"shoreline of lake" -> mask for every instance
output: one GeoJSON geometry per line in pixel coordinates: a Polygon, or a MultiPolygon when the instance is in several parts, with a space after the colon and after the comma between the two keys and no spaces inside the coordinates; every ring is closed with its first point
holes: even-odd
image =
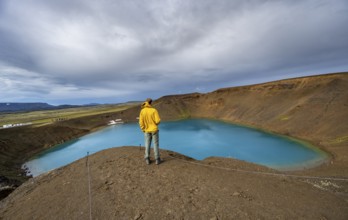
{"type": "MultiPolygon", "coordinates": [[[[162,145],[161,149],[174,151],[196,159],[197,160],[203,160],[209,157],[222,157],[227,158],[231,157],[231,153],[227,153],[224,151],[230,151],[235,152],[235,148],[237,155],[233,156],[233,159],[259,164],[265,166],[281,171],[295,171],[313,168],[320,165],[324,163],[328,160],[329,156],[323,151],[306,142],[301,141],[294,138],[290,138],[283,135],[282,136],[272,133],[257,129],[253,129],[249,127],[238,125],[231,123],[226,123],[225,121],[202,119],[189,119],[166,122],[162,123],[161,141],[162,145]],[[170,125],[172,126],[175,124],[181,126],[181,124],[188,124],[183,129],[190,128],[188,131],[184,132],[184,134],[191,130],[190,125],[191,123],[198,124],[192,129],[200,129],[197,131],[192,131],[186,135],[195,136],[197,132],[203,128],[203,132],[205,129],[204,126],[212,126],[207,130],[219,128],[223,130],[219,132],[225,132],[225,130],[229,132],[229,136],[234,135],[232,139],[225,137],[221,137],[215,136],[221,134],[211,131],[205,131],[206,132],[210,132],[204,135],[212,135],[220,141],[223,140],[227,141],[230,140],[238,139],[239,134],[234,132],[250,132],[259,134],[264,138],[257,142],[258,143],[257,148],[262,147],[258,146],[269,138],[272,138],[272,142],[276,140],[277,145],[274,150],[270,149],[269,150],[269,146],[262,151],[266,151],[260,155],[253,156],[253,149],[248,150],[250,156],[242,157],[238,156],[240,149],[244,155],[243,149],[230,147],[220,149],[218,145],[214,146],[210,146],[209,141],[204,140],[201,143],[198,137],[190,142],[193,143],[186,143],[185,149],[190,147],[190,155],[180,150],[180,146],[184,145],[184,143],[178,143],[174,144],[170,143],[172,147],[168,149],[168,138],[173,135],[175,136],[175,130],[171,130],[166,132],[165,127],[170,125]],[[297,163],[292,162],[285,165],[283,161],[280,161],[276,163],[272,162],[260,162],[265,159],[258,159],[258,157],[266,157],[261,155],[270,150],[273,152],[275,150],[284,150],[288,147],[284,147],[290,143],[292,144],[296,144],[289,149],[295,150],[299,147],[310,150],[310,152],[314,152],[317,154],[316,158],[303,160],[296,162],[297,163]],[[206,144],[211,147],[208,149],[205,148],[203,152],[194,146],[199,146],[201,147],[206,144]],[[213,154],[216,151],[220,152],[216,156],[207,154],[205,154],[205,151],[209,152],[213,154]],[[204,157],[200,156],[197,157],[197,154],[202,154],[206,155],[204,157]],[[192,154],[191,150],[197,153],[192,154]],[[165,138],[163,141],[163,136],[168,136],[165,138]],[[229,129],[234,129],[230,131],[229,129]],[[265,135],[267,137],[263,137],[265,135]]],[[[23,166],[29,175],[30,174],[36,176],[44,171],[38,171],[43,168],[37,168],[35,164],[42,164],[41,166],[43,167],[45,163],[43,161],[46,156],[47,155],[51,158],[50,161],[55,161],[51,155],[55,154],[59,155],[60,153],[56,151],[65,151],[65,148],[69,149],[73,146],[78,149],[81,148],[79,142],[83,141],[84,148],[92,147],[93,151],[96,152],[108,148],[118,146],[131,146],[135,144],[130,143],[127,138],[125,142],[114,145],[114,141],[116,143],[119,141],[116,139],[108,140],[108,142],[112,140],[112,144],[108,143],[109,144],[104,143],[107,138],[98,137],[97,139],[102,140],[101,147],[96,148],[91,146],[89,146],[89,142],[94,143],[95,136],[99,136],[111,132],[110,130],[114,128],[119,128],[117,129],[126,128],[123,126],[130,126],[134,129],[130,132],[133,133],[137,127],[137,124],[134,122],[131,124],[107,126],[102,129],[89,133],[80,138],[63,143],[56,146],[45,151],[40,153],[30,160],[25,162],[23,166]],[[93,139],[87,142],[88,138],[92,138],[93,137],[93,139]],[[42,161],[41,163],[35,161],[42,161]]],[[[84,156],[83,154],[79,154],[80,156],[68,160],[66,156],[62,161],[67,160],[68,164],[84,156]]],[[[268,159],[275,160],[279,160],[278,157],[271,157],[268,159]]],[[[141,136],[138,140],[141,144],[143,136],[141,136]]],[[[121,133],[120,136],[127,136],[127,133],[121,133]]],[[[294,158],[290,160],[289,158],[283,158],[290,161],[293,160],[298,161],[294,158]]],[[[249,145],[249,147],[255,148],[254,144],[249,145]]],[[[186,141],[189,140],[188,137],[183,137],[186,141]]],[[[72,149],[68,152],[73,152],[78,153],[72,149]]],[[[308,150],[304,150],[301,154],[304,154],[308,150]]],[[[58,164],[63,164],[61,166],[66,163],[56,162],[58,164]]],[[[302,157],[305,155],[298,155],[302,157]]],[[[54,168],[58,168],[60,166],[57,166],[54,168]]],[[[51,170],[53,167],[48,169],[51,170]]],[[[69,159],[71,156],[69,154],[69,159]]]]}

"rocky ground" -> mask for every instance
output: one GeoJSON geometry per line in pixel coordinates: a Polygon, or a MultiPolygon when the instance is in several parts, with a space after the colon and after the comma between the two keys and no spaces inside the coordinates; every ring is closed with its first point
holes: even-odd
{"type": "MultiPolygon", "coordinates": [[[[158,166],[154,164],[147,166],[143,160],[143,150],[136,147],[115,148],[97,153],[89,158],[91,179],[92,219],[348,219],[348,122],[348,73],[340,73],[277,81],[256,85],[222,89],[209,93],[166,96],[155,101],[154,105],[158,110],[163,120],[175,120],[192,117],[216,119],[245,125],[305,140],[327,152],[331,156],[329,161],[316,168],[276,175],[270,173],[276,172],[263,167],[231,159],[209,158],[203,161],[196,161],[172,152],[162,151],[164,162],[158,166]]],[[[4,129],[0,130],[0,199],[17,188],[14,192],[0,202],[0,219],[90,219],[86,157],[68,166],[50,172],[41,176],[27,180],[20,168],[23,163],[36,154],[55,145],[81,136],[101,128],[112,118],[121,118],[126,122],[136,121],[141,107],[137,106],[117,113],[108,113],[69,120],[39,127],[4,129]]]]}
{"type": "Polygon", "coordinates": [[[31,179],[22,185],[5,199],[0,202],[0,219],[90,219],[90,214],[93,219],[348,219],[348,181],[337,180],[313,179],[302,177],[286,176],[270,169],[236,160],[217,158],[209,158],[203,161],[196,161],[173,152],[161,151],[163,162],[158,166],[154,164],[146,165],[143,159],[144,148],[134,147],[124,147],[105,150],[77,161],[64,167],[31,179]],[[90,176],[90,182],[88,176],[88,167],[90,176]]]}

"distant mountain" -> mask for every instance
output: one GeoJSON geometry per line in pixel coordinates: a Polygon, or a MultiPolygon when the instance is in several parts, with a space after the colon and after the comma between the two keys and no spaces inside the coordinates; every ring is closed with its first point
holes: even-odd
{"type": "Polygon", "coordinates": [[[141,103],[140,101],[131,101],[124,103],[110,104],[106,104],[92,103],[80,105],[69,105],[67,104],[55,106],[47,103],[43,103],[39,102],[35,103],[14,103],[10,102],[4,103],[0,103],[0,113],[6,113],[21,112],[34,111],[43,110],[64,109],[71,108],[84,107],[102,105],[123,105],[141,103]]]}
{"type": "Polygon", "coordinates": [[[32,111],[43,110],[60,109],[76,107],[80,107],[77,105],[63,105],[57,106],[51,105],[47,103],[43,103],[37,102],[39,103],[0,103],[0,112],[19,112],[32,111]]]}
{"type": "Polygon", "coordinates": [[[46,103],[0,103],[0,112],[7,112],[26,111],[31,111],[36,110],[51,109],[55,107],[46,103]]]}

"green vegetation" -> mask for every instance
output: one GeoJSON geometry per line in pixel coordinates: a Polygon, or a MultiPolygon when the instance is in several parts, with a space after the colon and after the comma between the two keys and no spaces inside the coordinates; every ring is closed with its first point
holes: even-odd
{"type": "Polygon", "coordinates": [[[343,137],[338,137],[330,141],[331,144],[338,144],[348,141],[348,136],[341,136],[343,137]]]}
{"type": "Polygon", "coordinates": [[[80,107],[63,109],[55,110],[47,110],[27,112],[15,113],[10,113],[0,114],[0,127],[7,124],[30,123],[35,126],[39,126],[52,123],[58,121],[62,121],[70,119],[106,113],[111,113],[121,111],[139,104],[137,103],[130,104],[113,104],[92,106],[80,107]]]}
{"type": "Polygon", "coordinates": [[[281,115],[280,117],[279,115],[279,120],[284,121],[288,120],[291,118],[289,116],[285,115],[281,115]]]}

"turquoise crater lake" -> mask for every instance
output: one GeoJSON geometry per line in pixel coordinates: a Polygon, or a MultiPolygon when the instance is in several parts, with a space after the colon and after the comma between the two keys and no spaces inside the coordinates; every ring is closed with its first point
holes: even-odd
{"type": "MultiPolygon", "coordinates": [[[[279,170],[288,170],[301,169],[315,166],[325,161],[328,157],[326,153],[305,143],[292,139],[264,132],[259,130],[214,120],[200,119],[188,119],[171,122],[162,122],[159,127],[160,131],[160,148],[177,152],[193,158],[199,160],[212,156],[221,157],[233,158],[259,164],[279,170]]],[[[42,153],[24,164],[23,166],[28,168],[31,175],[35,176],[70,163],[87,155],[87,152],[94,153],[104,149],[120,146],[143,146],[144,140],[143,134],[140,130],[137,123],[128,123],[130,124],[113,125],[101,130],[57,146],[42,153]]],[[[151,153],[153,156],[153,151],[151,148],[151,153]]]]}

